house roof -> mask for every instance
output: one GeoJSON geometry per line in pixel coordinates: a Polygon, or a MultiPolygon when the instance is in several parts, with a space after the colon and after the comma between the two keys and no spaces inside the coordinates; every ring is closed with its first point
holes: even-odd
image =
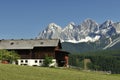
{"type": "Polygon", "coordinates": [[[0,49],[33,49],[35,47],[55,47],[59,45],[60,41],[59,39],[43,39],[45,40],[41,39],[24,39],[26,40],[22,39],[20,40],[0,40],[0,49]]]}

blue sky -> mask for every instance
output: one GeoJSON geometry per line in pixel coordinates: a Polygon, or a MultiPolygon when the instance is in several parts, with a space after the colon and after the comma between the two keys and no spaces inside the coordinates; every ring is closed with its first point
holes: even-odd
{"type": "Polygon", "coordinates": [[[35,38],[39,33],[40,32],[47,27],[48,24],[53,22],[63,27],[64,27],[71,22],[73,22],[78,25],[79,24],[83,21],[88,18],[90,18],[94,20],[99,23],[102,23],[107,20],[111,20],[115,22],[119,22],[120,20],[120,0],[0,0],[0,39],[19,39],[23,38],[27,39],[31,38],[35,38]]]}

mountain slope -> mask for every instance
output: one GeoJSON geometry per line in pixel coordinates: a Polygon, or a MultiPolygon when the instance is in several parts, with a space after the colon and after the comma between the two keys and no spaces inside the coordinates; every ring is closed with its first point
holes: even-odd
{"type": "Polygon", "coordinates": [[[111,47],[120,42],[120,37],[119,37],[115,39],[111,42],[111,43],[104,47],[103,49],[106,49],[111,47]]]}

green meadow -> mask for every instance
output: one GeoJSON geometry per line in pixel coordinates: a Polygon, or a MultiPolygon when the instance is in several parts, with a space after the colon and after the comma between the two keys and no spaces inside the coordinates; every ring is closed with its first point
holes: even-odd
{"type": "Polygon", "coordinates": [[[22,66],[13,65],[7,64],[0,64],[0,80],[120,80],[120,74],[106,74],[99,72],[90,72],[79,70],[64,68],[52,68],[38,67],[22,66]]]}

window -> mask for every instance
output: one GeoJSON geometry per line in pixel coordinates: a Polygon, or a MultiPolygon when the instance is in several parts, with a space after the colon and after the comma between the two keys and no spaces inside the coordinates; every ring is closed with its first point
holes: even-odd
{"type": "Polygon", "coordinates": [[[40,42],[40,44],[43,44],[45,42],[40,42]]]}
{"type": "Polygon", "coordinates": [[[42,63],[41,59],[39,62],[40,63],[42,63]]]}
{"type": "Polygon", "coordinates": [[[29,60],[25,60],[26,64],[28,61],[29,60]]]}
{"type": "Polygon", "coordinates": [[[21,63],[23,63],[23,60],[21,60],[21,63]]]}
{"type": "Polygon", "coordinates": [[[35,63],[37,63],[37,60],[35,60],[35,63]]]}
{"type": "Polygon", "coordinates": [[[13,45],[14,43],[15,42],[11,42],[10,45],[13,45]]]}

